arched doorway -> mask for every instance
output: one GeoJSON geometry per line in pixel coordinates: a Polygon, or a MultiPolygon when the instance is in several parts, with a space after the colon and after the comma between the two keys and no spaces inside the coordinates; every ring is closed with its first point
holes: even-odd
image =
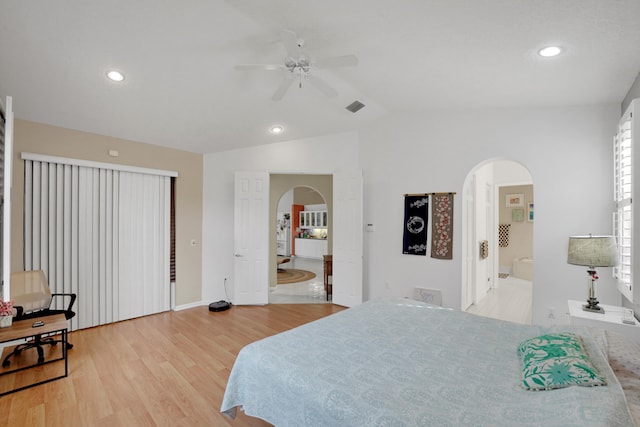
{"type": "Polygon", "coordinates": [[[283,193],[277,203],[276,224],[276,257],[278,264],[275,276],[270,280],[269,295],[269,303],[317,303],[332,302],[327,296],[324,284],[324,269],[323,256],[331,253],[330,248],[329,208],[326,196],[322,191],[307,185],[294,185],[283,193]]]}
{"type": "Polygon", "coordinates": [[[463,257],[461,309],[480,315],[527,324],[531,324],[533,277],[533,236],[534,212],[533,179],[527,168],[521,163],[506,159],[492,159],[481,163],[471,170],[465,180],[463,191],[463,231],[462,235],[463,257]]]}

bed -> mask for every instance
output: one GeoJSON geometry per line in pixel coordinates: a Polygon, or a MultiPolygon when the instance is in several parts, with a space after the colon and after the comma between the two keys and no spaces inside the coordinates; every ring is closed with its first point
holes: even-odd
{"type": "Polygon", "coordinates": [[[294,426],[515,426],[634,426],[633,411],[640,386],[634,365],[640,351],[637,345],[624,340],[609,342],[606,332],[573,326],[561,328],[580,336],[585,350],[594,366],[608,385],[597,387],[574,386],[558,389],[538,391],[525,390],[522,385],[522,362],[517,350],[519,343],[538,335],[553,332],[550,328],[521,325],[477,316],[408,299],[386,299],[369,302],[248,345],[241,350],[231,371],[221,408],[222,412],[233,419],[239,407],[248,415],[260,418],[279,427],[294,426]],[[629,400],[613,369],[625,372],[624,384],[634,393],[629,400]],[[619,344],[625,349],[617,359],[609,356],[619,344]],[[612,368],[610,358],[616,362],[612,368]]]}

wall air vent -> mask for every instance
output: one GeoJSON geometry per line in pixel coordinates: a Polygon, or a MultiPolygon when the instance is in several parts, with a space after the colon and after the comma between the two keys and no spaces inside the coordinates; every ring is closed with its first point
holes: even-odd
{"type": "Polygon", "coordinates": [[[353,112],[351,113],[355,113],[361,109],[366,105],[362,103],[361,102],[357,100],[345,107],[347,110],[353,112]]]}

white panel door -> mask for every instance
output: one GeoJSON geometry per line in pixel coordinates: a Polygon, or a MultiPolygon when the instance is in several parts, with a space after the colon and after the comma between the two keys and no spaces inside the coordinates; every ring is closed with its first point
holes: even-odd
{"type": "Polygon", "coordinates": [[[475,229],[476,225],[475,206],[475,199],[476,177],[474,175],[466,187],[464,201],[465,205],[466,223],[466,227],[463,238],[465,252],[464,257],[463,284],[461,309],[465,310],[474,303],[476,266],[475,261],[475,229]]]}
{"type": "Polygon", "coordinates": [[[495,190],[492,184],[486,183],[486,226],[485,235],[489,245],[489,249],[487,261],[487,267],[485,285],[486,283],[486,292],[488,292],[495,287],[495,283],[494,279],[495,275],[494,266],[494,259],[497,258],[496,247],[493,245],[496,226],[494,222],[495,213],[494,208],[494,199],[493,195],[495,190]]]}
{"type": "Polygon", "coordinates": [[[363,243],[362,206],[362,171],[359,169],[354,171],[336,172],[333,176],[333,249],[332,253],[333,273],[333,303],[349,307],[361,304],[363,299],[362,266],[363,243]]]}
{"type": "Polygon", "coordinates": [[[269,176],[267,172],[236,172],[235,179],[234,228],[234,305],[263,305],[268,303],[268,240],[269,228],[268,224],[269,192],[269,176]]]}

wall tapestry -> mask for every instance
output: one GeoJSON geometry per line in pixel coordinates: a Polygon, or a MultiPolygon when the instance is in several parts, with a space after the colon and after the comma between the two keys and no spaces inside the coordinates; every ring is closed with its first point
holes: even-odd
{"type": "Polygon", "coordinates": [[[488,250],[488,240],[483,240],[480,245],[480,257],[481,259],[485,259],[488,258],[489,255],[488,250]]]}
{"type": "Polygon", "coordinates": [[[508,247],[509,245],[510,225],[512,224],[500,224],[499,227],[498,231],[499,239],[499,247],[508,247]]]}
{"type": "Polygon", "coordinates": [[[404,233],[403,240],[403,254],[421,255],[426,257],[427,239],[428,205],[429,203],[428,195],[405,195],[404,233]]]}
{"type": "Polygon", "coordinates": [[[431,257],[438,259],[452,259],[453,216],[453,194],[436,194],[432,195],[433,208],[432,209],[432,216],[433,220],[432,227],[432,240],[431,257]]]}

